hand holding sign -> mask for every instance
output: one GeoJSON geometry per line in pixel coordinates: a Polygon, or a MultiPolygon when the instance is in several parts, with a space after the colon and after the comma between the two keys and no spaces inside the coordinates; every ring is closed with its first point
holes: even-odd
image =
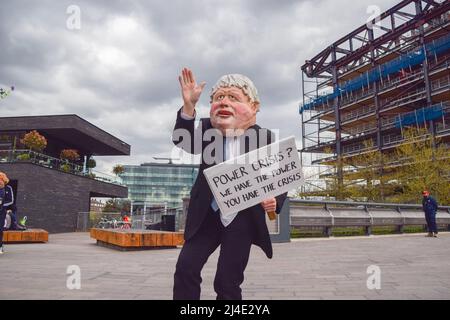
{"type": "Polygon", "coordinates": [[[240,211],[260,203],[268,213],[275,211],[276,205],[271,198],[296,188],[300,186],[303,182],[303,176],[299,158],[296,147],[294,137],[290,137],[261,148],[257,149],[233,159],[226,161],[208,169],[204,170],[204,174],[215,198],[221,212],[225,216],[240,211]]]}
{"type": "Polygon", "coordinates": [[[276,217],[276,199],[274,198],[270,198],[261,202],[261,204],[264,209],[267,213],[269,217],[270,220],[274,220],[276,217]]]}

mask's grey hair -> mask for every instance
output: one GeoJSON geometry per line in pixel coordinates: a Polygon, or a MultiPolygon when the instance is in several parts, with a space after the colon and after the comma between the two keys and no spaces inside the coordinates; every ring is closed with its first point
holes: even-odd
{"type": "Polygon", "coordinates": [[[229,74],[221,77],[213,87],[211,91],[210,97],[212,102],[215,92],[220,88],[229,87],[233,86],[242,89],[245,94],[249,97],[251,102],[260,103],[258,93],[256,88],[252,81],[247,77],[243,75],[239,74],[229,74]]]}

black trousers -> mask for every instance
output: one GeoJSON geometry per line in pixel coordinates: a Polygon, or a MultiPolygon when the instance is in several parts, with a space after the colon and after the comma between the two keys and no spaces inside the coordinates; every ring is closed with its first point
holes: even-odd
{"type": "Polygon", "coordinates": [[[3,244],[3,231],[5,222],[6,214],[6,210],[1,208],[0,209],[0,248],[3,244]]]}
{"type": "Polygon", "coordinates": [[[190,239],[186,241],[179,255],[174,276],[173,298],[176,300],[199,300],[201,290],[200,285],[202,281],[201,274],[201,270],[211,254],[220,246],[220,251],[214,283],[214,287],[218,300],[242,300],[242,295],[240,286],[244,279],[244,272],[248,262],[253,236],[253,229],[249,214],[239,213],[232,222],[226,227],[221,223],[219,213],[210,209],[198,232],[190,239]]]}
{"type": "Polygon", "coordinates": [[[425,212],[425,216],[427,224],[428,232],[432,232],[437,233],[436,217],[436,213],[434,212],[425,212]]]}

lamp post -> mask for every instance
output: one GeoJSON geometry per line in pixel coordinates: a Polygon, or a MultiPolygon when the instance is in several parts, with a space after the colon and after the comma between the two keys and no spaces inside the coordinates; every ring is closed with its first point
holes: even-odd
{"type": "Polygon", "coordinates": [[[86,169],[87,163],[87,157],[88,156],[84,155],[83,170],[83,174],[86,174],[87,167],[86,169]]]}

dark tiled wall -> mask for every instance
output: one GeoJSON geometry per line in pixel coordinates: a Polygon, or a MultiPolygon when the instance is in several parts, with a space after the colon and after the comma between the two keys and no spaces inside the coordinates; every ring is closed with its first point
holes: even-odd
{"type": "Polygon", "coordinates": [[[28,163],[15,163],[13,164],[0,164],[0,171],[4,172],[13,180],[17,180],[17,187],[16,202],[19,219],[25,215],[28,217],[27,226],[37,228],[42,228],[52,233],[65,232],[72,232],[76,230],[77,218],[79,212],[85,212],[89,211],[90,197],[127,197],[127,188],[74,175],[28,163]]]}

